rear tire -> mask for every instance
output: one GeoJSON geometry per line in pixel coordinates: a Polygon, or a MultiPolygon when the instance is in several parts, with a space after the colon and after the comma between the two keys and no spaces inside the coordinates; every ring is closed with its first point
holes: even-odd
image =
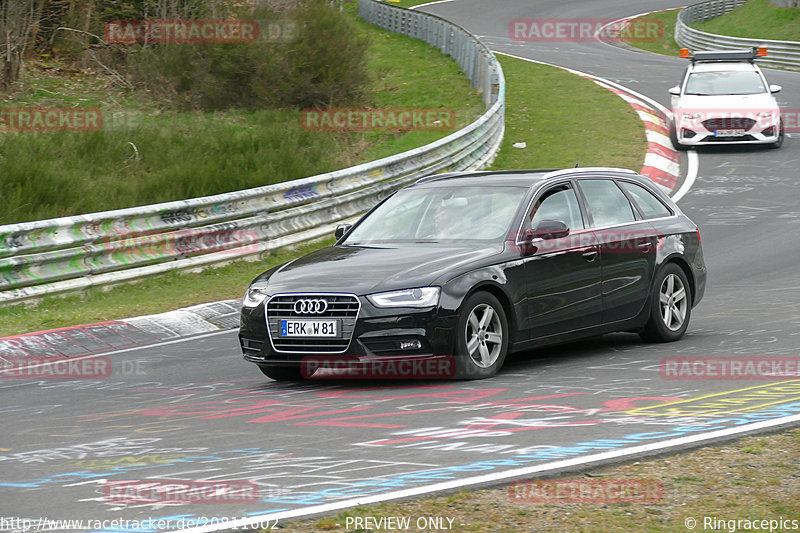
{"type": "Polygon", "coordinates": [[[276,381],[298,381],[303,379],[300,368],[292,366],[282,366],[258,365],[259,368],[264,375],[276,381]]]}
{"type": "Polygon", "coordinates": [[[692,298],[690,285],[684,272],[676,263],[667,263],[659,272],[654,281],[650,297],[650,316],[640,335],[644,340],[654,342],[671,342],[676,341],[683,337],[688,326],[691,314],[691,306],[692,298]]]}
{"type": "Polygon", "coordinates": [[[509,341],[509,329],[505,311],[496,297],[486,292],[477,292],[468,298],[462,305],[456,331],[456,366],[455,379],[483,379],[494,376],[502,365],[507,353],[509,341]]]}

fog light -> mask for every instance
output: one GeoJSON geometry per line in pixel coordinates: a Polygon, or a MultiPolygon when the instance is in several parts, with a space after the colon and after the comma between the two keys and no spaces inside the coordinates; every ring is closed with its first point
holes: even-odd
{"type": "Polygon", "coordinates": [[[688,129],[683,128],[685,129],[682,129],[681,133],[684,138],[692,138],[697,134],[693,131],[688,129]]]}
{"type": "Polygon", "coordinates": [[[417,350],[422,348],[422,344],[420,340],[412,340],[408,341],[400,341],[400,350],[417,350]]]}
{"type": "Polygon", "coordinates": [[[775,127],[770,127],[766,129],[761,133],[765,136],[770,137],[775,135],[774,128],[775,127]]]}

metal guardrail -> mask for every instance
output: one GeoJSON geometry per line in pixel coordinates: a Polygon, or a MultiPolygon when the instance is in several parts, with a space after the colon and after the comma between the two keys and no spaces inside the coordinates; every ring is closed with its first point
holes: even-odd
{"type": "Polygon", "coordinates": [[[191,268],[259,256],[277,248],[332,234],[332,224],[346,221],[362,213],[396,189],[432,172],[480,169],[494,158],[504,133],[505,81],[497,59],[479,40],[460,27],[433,15],[385,5],[373,0],[359,0],[359,15],[367,22],[426,41],[455,59],[476,88],[481,88],[487,111],[470,125],[428,145],[389,157],[334,172],[232,193],[98,213],[0,226],[0,302],[18,302],[47,295],[128,281],[171,270],[191,268]]]}
{"type": "Polygon", "coordinates": [[[758,64],[765,66],[795,70],[800,70],[800,42],[762,39],[740,38],[713,34],[700,31],[689,26],[692,22],[699,22],[718,17],[730,11],[743,4],[747,0],[711,0],[688,6],[681,11],[677,18],[674,36],[679,46],[688,48],[692,50],[708,50],[715,49],[724,50],[748,48],[755,46],[767,46],[769,56],[757,59],[758,64]]]}

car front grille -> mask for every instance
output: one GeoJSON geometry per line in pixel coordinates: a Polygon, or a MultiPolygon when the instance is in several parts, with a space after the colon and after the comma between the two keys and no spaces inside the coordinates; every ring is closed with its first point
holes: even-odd
{"type": "Polygon", "coordinates": [[[706,120],[702,122],[703,126],[710,131],[730,129],[740,129],[746,131],[750,130],[756,123],[754,119],[742,117],[729,117],[727,118],[715,118],[706,120]]]}
{"type": "Polygon", "coordinates": [[[360,308],[360,303],[356,295],[340,294],[307,293],[302,294],[277,295],[271,298],[267,304],[266,311],[266,319],[270,338],[275,351],[285,353],[342,353],[347,349],[351,341],[360,308]],[[280,337],[280,323],[281,319],[339,319],[339,336],[335,338],[287,337],[280,337]],[[300,300],[326,300],[327,308],[324,312],[311,314],[295,312],[295,305],[300,300]]]}

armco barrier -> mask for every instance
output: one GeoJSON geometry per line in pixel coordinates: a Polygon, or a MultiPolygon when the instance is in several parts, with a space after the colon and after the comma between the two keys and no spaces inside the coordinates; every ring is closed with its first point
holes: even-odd
{"type": "Polygon", "coordinates": [[[757,59],[759,65],[796,70],[800,70],[800,42],[759,39],[742,38],[706,33],[690,27],[689,24],[718,17],[743,4],[747,0],[711,0],[688,6],[681,11],[677,18],[674,36],[679,46],[688,48],[693,51],[698,50],[709,50],[713,49],[724,50],[748,48],[755,46],[767,46],[769,56],[757,59]]]}
{"type": "Polygon", "coordinates": [[[478,39],[456,25],[432,15],[381,4],[374,0],[359,0],[359,15],[368,22],[426,41],[456,59],[475,87],[481,89],[488,110],[470,125],[428,145],[390,157],[325,174],[247,190],[194,199],[91,214],[0,226],[0,303],[21,301],[55,293],[80,290],[93,286],[119,283],[175,269],[191,268],[264,254],[279,247],[332,234],[332,224],[354,218],[396,189],[430,173],[483,168],[495,155],[504,134],[505,85],[502,70],[495,57],[478,39]]]}

